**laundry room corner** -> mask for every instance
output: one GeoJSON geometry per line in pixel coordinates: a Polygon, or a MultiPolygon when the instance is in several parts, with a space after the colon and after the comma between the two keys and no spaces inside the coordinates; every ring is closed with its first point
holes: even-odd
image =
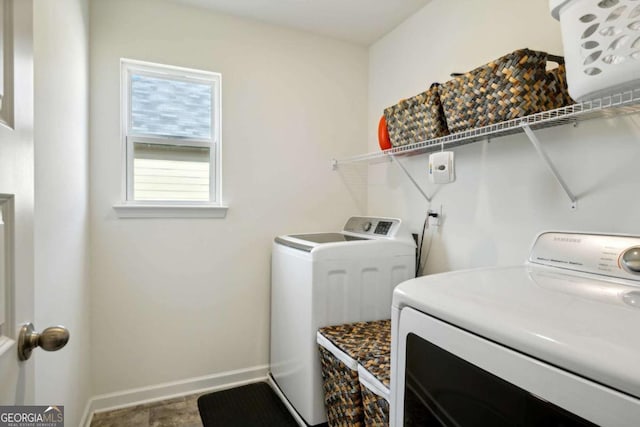
{"type": "Polygon", "coordinates": [[[92,1],[91,16],[92,118],[91,147],[92,267],[92,353],[94,393],[99,395],[246,369],[267,372],[269,332],[270,250],[273,237],[287,232],[339,228],[347,216],[359,212],[366,188],[361,184],[351,191],[341,176],[331,171],[331,157],[357,154],[366,149],[367,49],[358,45],[164,0],[92,1]],[[225,218],[119,218],[112,206],[122,202],[122,151],[120,129],[120,58],[217,72],[222,74],[222,201],[229,207],[225,218]]]}
{"type": "Polygon", "coordinates": [[[640,427],[640,409],[640,251],[640,143],[640,0],[0,0],[0,426],[57,427],[312,427],[491,426],[640,427]]]}

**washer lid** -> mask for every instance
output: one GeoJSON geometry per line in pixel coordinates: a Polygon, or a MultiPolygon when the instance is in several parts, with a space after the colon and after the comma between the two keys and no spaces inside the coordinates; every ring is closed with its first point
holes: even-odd
{"type": "Polygon", "coordinates": [[[339,233],[312,233],[310,234],[304,234],[280,236],[275,238],[275,242],[290,247],[308,252],[319,245],[330,243],[342,243],[352,241],[371,240],[364,237],[360,237],[339,233]]]}
{"type": "Polygon", "coordinates": [[[309,234],[289,235],[288,237],[320,244],[325,243],[330,243],[351,241],[360,240],[368,240],[367,238],[348,235],[340,233],[315,233],[313,234],[309,234]]]}
{"type": "Polygon", "coordinates": [[[530,264],[525,266],[468,270],[426,276],[406,281],[395,288],[392,306],[401,309],[406,305],[482,337],[631,395],[640,398],[640,288],[636,282],[530,264]]]}

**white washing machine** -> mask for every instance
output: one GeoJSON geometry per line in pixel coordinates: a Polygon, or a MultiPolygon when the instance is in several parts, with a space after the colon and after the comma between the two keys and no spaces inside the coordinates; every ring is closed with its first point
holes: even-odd
{"type": "Polygon", "coordinates": [[[316,342],[316,333],[319,327],[359,321],[390,319],[393,288],[398,284],[415,276],[416,245],[411,235],[398,218],[351,217],[341,232],[288,235],[277,237],[273,244],[272,259],[270,374],[279,390],[307,425],[316,425],[326,422],[318,348],[316,342]]]}
{"type": "Polygon", "coordinates": [[[408,281],[396,287],[393,300],[392,335],[391,426],[429,425],[434,426],[605,426],[638,427],[640,421],[640,237],[548,232],[537,237],[527,263],[521,266],[467,270],[427,276],[408,281]]]}

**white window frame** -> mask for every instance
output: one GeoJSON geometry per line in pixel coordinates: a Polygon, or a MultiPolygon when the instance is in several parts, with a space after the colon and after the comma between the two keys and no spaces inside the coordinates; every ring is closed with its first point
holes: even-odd
{"type": "Polygon", "coordinates": [[[121,63],[121,132],[123,176],[122,181],[122,202],[113,207],[120,217],[224,217],[228,208],[222,202],[222,178],[221,155],[222,151],[221,104],[221,74],[217,73],[127,59],[122,58],[121,63]],[[131,128],[131,77],[134,74],[210,85],[212,89],[211,139],[199,139],[186,137],[164,136],[134,133],[131,128]],[[206,147],[210,149],[209,168],[209,201],[152,201],[134,200],[134,147],[136,143],[193,147],[206,147]]]}

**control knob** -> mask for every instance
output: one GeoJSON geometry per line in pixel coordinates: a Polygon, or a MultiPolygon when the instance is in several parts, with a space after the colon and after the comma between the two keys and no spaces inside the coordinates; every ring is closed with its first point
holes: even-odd
{"type": "Polygon", "coordinates": [[[634,274],[640,274],[640,247],[636,246],[628,249],[623,252],[621,259],[621,264],[624,269],[628,272],[634,274]]]}
{"type": "Polygon", "coordinates": [[[365,232],[369,232],[371,230],[372,226],[372,222],[368,221],[363,224],[363,229],[365,232]]]}

